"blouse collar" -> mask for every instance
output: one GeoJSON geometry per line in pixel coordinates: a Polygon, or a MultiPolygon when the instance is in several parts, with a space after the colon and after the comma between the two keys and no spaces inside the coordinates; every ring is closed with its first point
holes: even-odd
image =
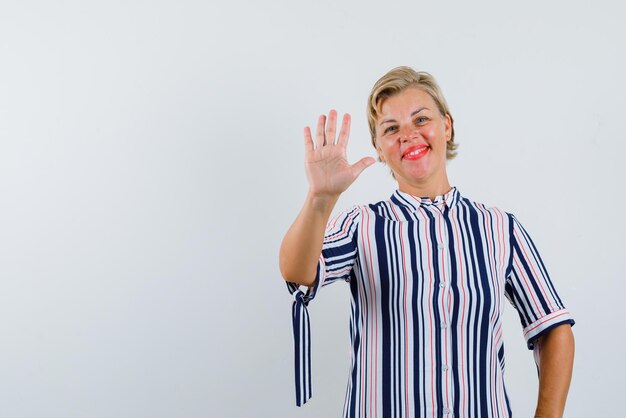
{"type": "Polygon", "coordinates": [[[451,208],[458,202],[460,195],[456,187],[452,187],[446,194],[436,196],[433,201],[428,197],[418,197],[402,191],[396,190],[391,197],[391,201],[397,205],[407,208],[412,212],[418,211],[421,206],[437,206],[440,210],[445,206],[451,208]]]}

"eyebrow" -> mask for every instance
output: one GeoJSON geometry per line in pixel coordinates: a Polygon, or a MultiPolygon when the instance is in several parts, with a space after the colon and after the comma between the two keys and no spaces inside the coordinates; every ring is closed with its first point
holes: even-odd
{"type": "MultiPolygon", "coordinates": [[[[426,107],[422,107],[416,110],[411,113],[411,117],[412,117],[417,114],[424,110],[430,110],[426,107]]],[[[380,126],[386,123],[396,122],[396,120],[394,119],[386,119],[382,121],[381,122],[379,125],[380,126]]]]}

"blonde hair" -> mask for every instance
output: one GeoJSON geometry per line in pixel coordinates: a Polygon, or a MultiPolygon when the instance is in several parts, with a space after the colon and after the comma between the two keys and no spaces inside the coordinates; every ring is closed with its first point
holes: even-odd
{"type": "Polygon", "coordinates": [[[418,72],[407,66],[401,66],[393,69],[388,72],[376,82],[371,91],[368,99],[367,114],[372,143],[376,149],[376,123],[384,101],[388,98],[410,87],[416,87],[422,90],[431,96],[442,116],[449,115],[451,123],[451,137],[447,144],[446,159],[453,159],[457,154],[456,150],[458,146],[454,141],[454,122],[449,110],[448,105],[439,86],[432,75],[426,72],[418,72]]]}

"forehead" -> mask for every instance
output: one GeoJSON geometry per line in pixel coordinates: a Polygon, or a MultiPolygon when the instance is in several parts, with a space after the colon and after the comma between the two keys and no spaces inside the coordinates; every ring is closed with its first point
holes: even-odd
{"type": "Polygon", "coordinates": [[[387,98],[380,104],[379,109],[380,109],[378,117],[379,120],[392,117],[393,118],[409,115],[416,110],[423,108],[433,111],[437,109],[436,104],[431,96],[426,92],[418,87],[409,87],[387,98]]]}

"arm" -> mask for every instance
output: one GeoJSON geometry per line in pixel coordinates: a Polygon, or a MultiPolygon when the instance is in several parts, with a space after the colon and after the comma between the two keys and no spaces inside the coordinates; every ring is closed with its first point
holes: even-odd
{"type": "Polygon", "coordinates": [[[371,157],[366,157],[351,166],[345,157],[350,127],[350,116],[346,114],[343,119],[337,142],[335,143],[336,120],[337,116],[336,111],[330,110],[327,124],[325,116],[320,116],[317,126],[315,144],[309,127],[305,128],[304,136],[305,148],[305,165],[309,186],[309,191],[302,210],[286,234],[281,245],[279,257],[280,272],[285,280],[308,286],[313,285],[315,281],[317,264],[322,248],[326,224],[341,193],[347,189],[364,169],[376,161],[371,157]]]}
{"type": "Polygon", "coordinates": [[[313,195],[308,193],[304,206],[294,222],[289,229],[284,238],[281,245],[279,259],[281,274],[285,280],[303,285],[310,286],[314,284],[318,259],[321,253],[326,225],[337,199],[330,197],[326,198],[313,195]]]}
{"type": "Polygon", "coordinates": [[[556,327],[540,337],[536,345],[538,352],[539,382],[539,391],[538,402],[534,418],[562,418],[572,374],[574,355],[574,339],[571,326],[565,324],[556,327]]]}

